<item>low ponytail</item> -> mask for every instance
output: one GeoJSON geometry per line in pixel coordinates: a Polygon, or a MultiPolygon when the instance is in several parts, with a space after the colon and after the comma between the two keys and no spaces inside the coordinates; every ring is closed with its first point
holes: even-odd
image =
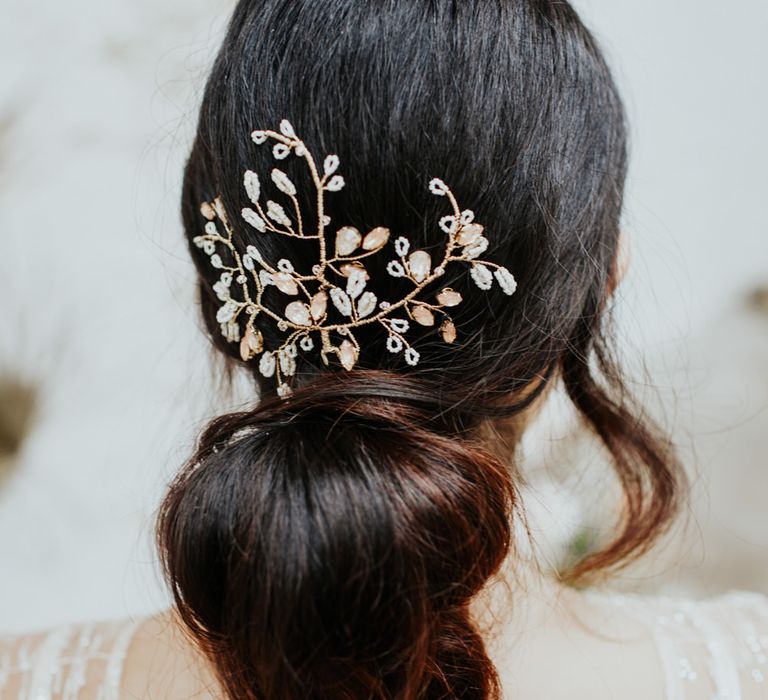
{"type": "Polygon", "coordinates": [[[507,468],[469,438],[457,418],[442,414],[431,393],[413,378],[386,372],[360,370],[343,376],[323,376],[285,400],[267,398],[253,410],[214,419],[202,436],[196,453],[174,482],[161,508],[158,535],[165,570],[184,624],[208,656],[229,698],[266,700],[462,698],[500,698],[499,678],[469,615],[469,603],[500,566],[509,549],[514,488],[507,468]]]}

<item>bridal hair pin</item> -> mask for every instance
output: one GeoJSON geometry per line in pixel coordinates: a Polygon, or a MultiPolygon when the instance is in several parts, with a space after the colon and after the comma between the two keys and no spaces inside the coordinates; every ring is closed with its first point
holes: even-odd
{"type": "Polygon", "coordinates": [[[328,366],[328,356],[335,354],[346,371],[356,366],[361,350],[353,329],[368,324],[380,324],[387,332],[386,349],[393,354],[402,352],[408,365],[417,365],[420,355],[405,339],[411,321],[423,326],[436,325],[436,313],[442,317],[439,330],[444,342],[453,343],[458,333],[446,309],[461,304],[463,295],[447,286],[438,292],[433,303],[417,298],[424,288],[444,274],[448,263],[461,261],[471,263],[470,275],[480,290],[491,290],[495,278],[502,291],[511,296],[517,287],[514,276],[504,267],[478,258],[489,246],[482,225],[474,221],[473,211],[460,209],[452,192],[442,180],[435,178],[429,182],[429,190],[436,196],[447,197],[454,212],[440,219],[439,226],[448,235],[442,259],[435,266],[429,253],[423,250],[411,250],[411,242],[402,235],[393,240],[396,257],[385,267],[390,276],[413,281],[414,288],[397,301],[380,300],[365,286],[370,278],[362,260],[383,250],[390,239],[390,230],[379,225],[363,236],[354,226],[341,226],[336,232],[333,253],[329,253],[325,231],[331,220],[324,212],[324,192],[337,192],[345,186],[337,155],[326,155],[321,176],[313,157],[287,120],[281,120],[278,132],[255,130],[251,136],[256,145],[274,139],[272,154],[277,161],[287,158],[291,152],[305,160],[317,192],[317,231],[306,232],[293,181],[277,167],[271,171],[272,182],[292,203],[293,217],[279,203],[269,199],[262,207],[260,179],[251,169],[244,173],[244,188],[253,206],[241,210],[243,221],[264,235],[274,234],[317,241],[320,258],[308,274],[299,273],[288,259],[280,259],[274,266],[265,260],[257,247],[249,244],[243,252],[236,247],[232,227],[220,197],[201,205],[201,213],[207,220],[204,233],[192,241],[209,256],[211,265],[222,272],[213,289],[222,304],[216,316],[227,342],[239,342],[241,358],[247,362],[260,354],[258,369],[264,377],[276,376],[278,394],[284,398],[292,393],[284,378],[295,375],[298,348],[309,353],[315,346],[313,334],[319,335],[321,360],[328,366]],[[255,322],[260,314],[272,318],[280,331],[290,332],[278,350],[267,350],[255,322]],[[281,313],[262,305],[262,295],[271,284],[288,299],[281,313]],[[329,301],[343,321],[328,321],[329,301]],[[338,345],[333,344],[332,332],[343,338],[338,345]],[[222,245],[231,266],[222,260],[222,245]],[[240,319],[244,313],[246,320],[243,334],[240,319]]]}

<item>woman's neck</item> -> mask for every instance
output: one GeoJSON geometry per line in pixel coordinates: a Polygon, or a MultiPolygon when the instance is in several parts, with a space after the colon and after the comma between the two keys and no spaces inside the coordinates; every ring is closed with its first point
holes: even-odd
{"type": "Polygon", "coordinates": [[[559,582],[552,575],[547,573],[533,557],[513,552],[506,558],[499,571],[473,600],[470,607],[472,616],[490,651],[495,647],[508,649],[511,640],[525,635],[526,629],[534,629],[553,619],[562,619],[563,613],[573,609],[573,602],[578,596],[578,592],[559,582]]]}

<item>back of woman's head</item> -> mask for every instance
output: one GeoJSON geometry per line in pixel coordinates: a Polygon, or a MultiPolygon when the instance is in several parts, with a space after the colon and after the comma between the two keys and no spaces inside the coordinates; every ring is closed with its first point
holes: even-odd
{"type": "MultiPolygon", "coordinates": [[[[158,540],[182,619],[211,660],[230,698],[492,698],[500,693],[496,674],[468,606],[509,553],[516,488],[512,466],[503,464],[478,440],[482,425],[521,414],[556,378],[607,448],[627,498],[615,540],[574,567],[572,579],[619,565],[646,549],[674,512],[677,472],[665,442],[630,411],[626,392],[603,339],[602,320],[615,274],[626,152],[625,116],[612,79],[593,40],[568,3],[545,0],[246,0],[240,1],[207,84],[195,141],[185,173],[182,214],[198,276],[202,312],[215,347],[252,374],[261,400],[253,410],[221,417],[206,428],[196,453],[174,483],[161,510],[158,540]],[[338,153],[347,187],[326,200],[331,232],[345,224],[365,231],[382,225],[428,253],[444,248],[445,233],[436,223],[448,212],[426,184],[438,175],[485,226],[489,243],[485,256],[514,271],[519,290],[511,297],[496,286],[481,292],[465,266],[448,267],[437,288],[451,287],[464,299],[451,313],[458,337],[450,344],[431,327],[412,323],[408,338],[421,357],[415,366],[386,348],[386,334],[375,323],[355,329],[361,350],[354,369],[323,363],[317,350],[297,352],[289,397],[277,396],[275,374],[259,371],[258,357],[243,361],[237,344],[221,330],[219,274],[194,241],[206,224],[199,205],[218,196],[230,219],[234,246],[241,254],[252,245],[266,261],[288,260],[304,275],[317,263],[317,247],[293,237],[260,233],[238,215],[249,204],[242,173],[268,173],[274,166],[272,151],[250,140],[252,130],[274,128],[285,117],[315,154],[338,153]]],[[[402,293],[404,281],[386,273],[387,255],[367,257],[368,286],[382,299],[402,293]]],[[[279,347],[287,334],[262,313],[254,321],[267,350],[279,347]]],[[[304,212],[316,207],[312,187],[297,187],[297,203],[304,212]]],[[[295,183],[303,182],[301,157],[280,165],[295,183]]],[[[285,308],[286,297],[272,287],[261,302],[275,310],[285,308]]]]}

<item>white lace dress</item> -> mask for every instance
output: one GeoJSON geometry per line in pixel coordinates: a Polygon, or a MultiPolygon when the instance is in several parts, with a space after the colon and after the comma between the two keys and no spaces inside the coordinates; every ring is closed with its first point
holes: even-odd
{"type": "Polygon", "coordinates": [[[131,621],[119,621],[76,626],[62,626],[37,635],[0,639],[0,700],[118,700],[121,696],[122,671],[127,651],[139,622],[131,621]]]}
{"type": "MultiPolygon", "coordinates": [[[[592,594],[620,615],[630,615],[651,631],[659,661],[659,673],[664,679],[667,700],[768,700],[768,597],[753,593],[735,591],[725,595],[702,601],[672,598],[597,593],[592,594]]],[[[58,628],[32,637],[0,639],[0,700],[114,700],[136,696],[121,692],[123,665],[138,622],[128,621],[58,628]]]]}
{"type": "Polygon", "coordinates": [[[619,609],[622,614],[628,614],[651,630],[662,671],[666,693],[665,700],[768,700],[768,596],[744,591],[732,591],[724,595],[701,601],[667,597],[652,597],[624,594],[607,595],[599,594],[602,601],[619,609]]]}

